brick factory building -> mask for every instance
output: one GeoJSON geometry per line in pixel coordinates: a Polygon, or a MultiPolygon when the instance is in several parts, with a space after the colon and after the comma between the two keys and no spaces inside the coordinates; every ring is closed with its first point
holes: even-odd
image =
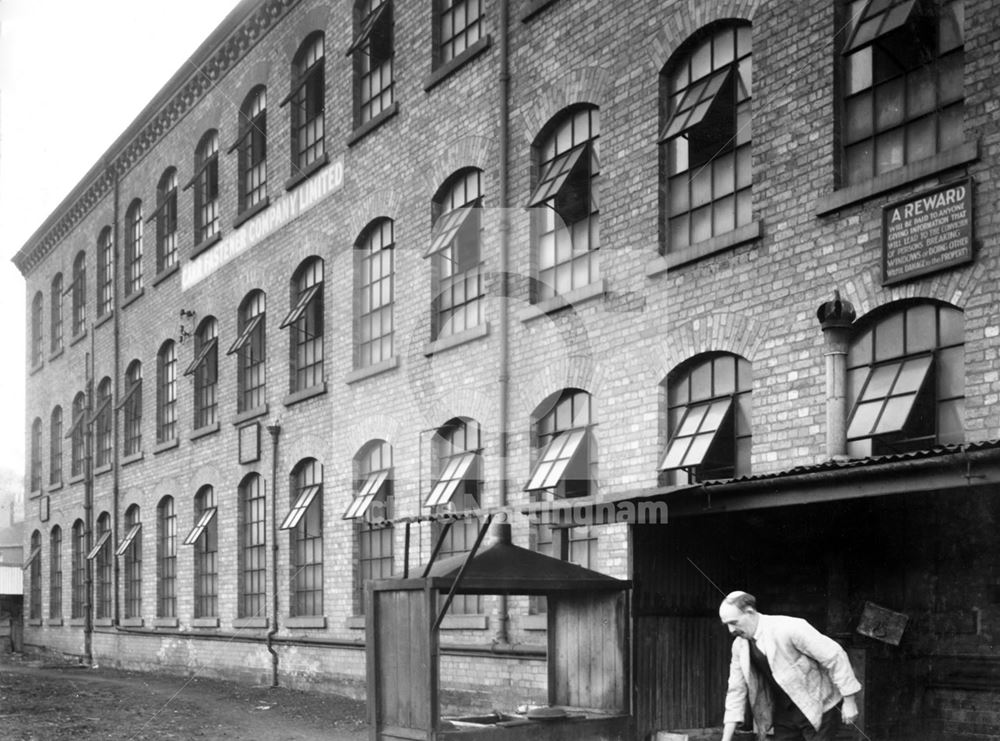
{"type": "MultiPolygon", "coordinates": [[[[865,687],[860,725],[872,739],[993,739],[1000,724],[1000,542],[999,538],[1000,422],[998,202],[1000,9],[988,0],[650,0],[610,4],[585,0],[245,0],[226,18],[14,257],[28,287],[25,645],[129,668],[207,673],[364,693],[364,582],[427,562],[446,512],[510,509],[513,541],[633,582],[630,674],[639,733],[721,726],[729,644],[716,612],[722,589],[755,592],[763,612],[800,614],[845,644],[865,687]],[[639,506],[669,514],[669,524],[634,523],[639,506]],[[534,503],[552,501],[559,517],[523,513],[534,503]]],[[[508,706],[545,699],[545,603],[539,599],[465,596],[442,624],[441,680],[450,706],[508,706]]],[[[477,533],[475,517],[457,521],[443,538],[443,554],[467,551],[477,533]]]]}

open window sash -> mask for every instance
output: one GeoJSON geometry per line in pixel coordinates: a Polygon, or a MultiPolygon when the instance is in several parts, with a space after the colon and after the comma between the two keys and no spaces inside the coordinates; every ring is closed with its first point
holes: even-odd
{"type": "Polygon", "coordinates": [[[385,469],[369,473],[358,492],[345,512],[342,519],[357,519],[365,516],[388,478],[389,470],[385,469]]]}
{"type": "Polygon", "coordinates": [[[119,409],[123,408],[141,388],[142,383],[141,379],[129,385],[116,408],[119,409]]]}
{"type": "Polygon", "coordinates": [[[481,208],[481,204],[478,200],[465,206],[460,207],[440,216],[434,224],[432,231],[432,241],[430,247],[423,256],[427,258],[444,250],[455,238],[468,222],[474,211],[481,208]]]}
{"type": "Polygon", "coordinates": [[[183,545],[189,546],[194,545],[211,522],[217,511],[217,507],[211,507],[204,510],[198,521],[183,541],[183,545]]]}
{"type": "Polygon", "coordinates": [[[150,215],[145,220],[146,225],[153,221],[172,206],[173,213],[176,214],[176,188],[173,188],[167,192],[150,215]]]}
{"type": "Polygon", "coordinates": [[[249,320],[241,333],[227,351],[227,355],[233,355],[240,351],[249,341],[254,331],[263,319],[264,314],[257,314],[249,320]]]}
{"type": "Polygon", "coordinates": [[[90,417],[90,423],[93,423],[98,420],[103,413],[111,406],[111,396],[109,395],[100,399],[96,407],[90,417]]]}
{"type": "Polygon", "coordinates": [[[853,30],[844,50],[845,54],[855,51],[874,42],[878,39],[903,27],[908,23],[917,4],[916,0],[868,0],[854,24],[853,30]]]}
{"type": "Polygon", "coordinates": [[[732,396],[707,402],[692,404],[688,406],[674,435],[670,440],[659,467],[660,471],[688,469],[701,465],[704,461],[731,411],[732,405],[732,396]]]}
{"type": "Polygon", "coordinates": [[[141,523],[135,523],[130,528],[116,550],[116,556],[123,556],[141,529],[141,523]]]}
{"type": "Polygon", "coordinates": [[[100,536],[95,544],[86,556],[86,560],[94,560],[100,552],[110,537],[112,531],[107,530],[100,536]]]}
{"type": "Polygon", "coordinates": [[[850,417],[847,434],[849,440],[902,432],[906,429],[917,400],[925,386],[933,363],[933,355],[925,355],[903,359],[873,367],[870,371],[850,417]]]}
{"type": "Polygon", "coordinates": [[[22,570],[27,571],[30,567],[34,561],[39,555],[41,550],[41,546],[37,546],[32,549],[28,557],[22,565],[22,570]]]}
{"type": "Polygon", "coordinates": [[[296,303],[281,323],[279,328],[284,329],[294,324],[302,317],[309,305],[318,293],[322,285],[320,282],[308,287],[308,288],[300,294],[296,303]]]}
{"type": "Polygon", "coordinates": [[[431,507],[448,504],[451,500],[460,483],[465,480],[477,456],[476,452],[466,452],[450,458],[444,470],[426,500],[424,506],[431,507]]]}
{"type": "Polygon", "coordinates": [[[717,104],[722,105],[726,103],[720,93],[729,88],[727,84],[733,73],[733,67],[726,67],[715,72],[690,86],[682,97],[662,130],[659,141],[661,143],[680,135],[684,134],[710,117],[710,113],[717,104]]]}
{"type": "Polygon", "coordinates": [[[217,175],[218,153],[217,151],[205,158],[205,159],[197,169],[191,179],[183,186],[182,190],[185,191],[189,190],[210,167],[214,165],[216,166],[216,177],[217,175]]]}
{"type": "MultiPolygon", "coordinates": [[[[303,70],[296,82],[292,87],[290,91],[279,103],[279,109],[283,107],[294,100],[299,93],[307,86],[313,83],[313,77],[317,75],[322,75],[323,66],[325,62],[325,56],[319,56],[307,69],[303,70]]],[[[295,102],[300,108],[304,107],[306,101],[295,102]]]]}
{"type": "Polygon", "coordinates": [[[71,439],[76,433],[86,418],[86,413],[84,409],[79,414],[75,415],[70,426],[62,438],[66,439],[71,439]]]}
{"type": "Polygon", "coordinates": [[[241,113],[240,117],[243,125],[243,129],[235,140],[230,146],[226,148],[226,154],[230,154],[236,150],[249,138],[253,136],[260,136],[262,140],[266,137],[266,117],[263,110],[251,119],[241,113]]]}
{"type": "Polygon", "coordinates": [[[214,337],[203,344],[199,352],[185,371],[183,375],[188,376],[193,375],[206,361],[212,351],[216,348],[218,340],[214,337]]]}
{"type": "Polygon", "coordinates": [[[556,197],[577,174],[582,167],[589,166],[592,151],[591,142],[587,141],[572,148],[555,157],[545,168],[533,193],[527,205],[528,208],[537,207],[556,197]]]}
{"type": "Polygon", "coordinates": [[[287,530],[294,529],[299,523],[320,490],[321,484],[313,484],[307,486],[301,490],[294,504],[284,519],[279,527],[280,530],[287,530]]]}
{"type": "Polygon", "coordinates": [[[386,0],[369,14],[362,24],[357,35],[346,51],[345,56],[350,56],[356,51],[363,48],[370,40],[369,56],[378,59],[385,59],[387,55],[387,38],[389,30],[382,20],[386,19],[390,0],[386,0]]]}
{"type": "Polygon", "coordinates": [[[569,464],[581,449],[581,445],[587,435],[587,428],[576,428],[558,434],[549,442],[534,467],[528,482],[524,488],[525,491],[536,491],[553,489],[559,485],[569,464]]]}

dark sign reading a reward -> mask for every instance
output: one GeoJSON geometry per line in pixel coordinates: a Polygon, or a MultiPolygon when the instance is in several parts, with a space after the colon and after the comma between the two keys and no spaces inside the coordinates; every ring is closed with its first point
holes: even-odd
{"type": "Polygon", "coordinates": [[[972,180],[967,178],[885,207],[883,211],[883,284],[896,283],[972,260],[972,180]]]}

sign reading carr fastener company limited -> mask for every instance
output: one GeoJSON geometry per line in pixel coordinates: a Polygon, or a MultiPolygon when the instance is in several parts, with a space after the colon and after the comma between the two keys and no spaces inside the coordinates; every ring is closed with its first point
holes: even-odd
{"type": "Polygon", "coordinates": [[[973,259],[972,234],[972,180],[968,177],[883,208],[882,248],[883,284],[892,284],[946,268],[969,262],[973,259]]]}
{"type": "Polygon", "coordinates": [[[264,211],[242,224],[239,228],[193,260],[183,263],[181,270],[181,289],[187,290],[276,231],[315,206],[328,196],[343,187],[344,171],[343,158],[337,158],[314,174],[307,180],[269,205],[264,211]]]}

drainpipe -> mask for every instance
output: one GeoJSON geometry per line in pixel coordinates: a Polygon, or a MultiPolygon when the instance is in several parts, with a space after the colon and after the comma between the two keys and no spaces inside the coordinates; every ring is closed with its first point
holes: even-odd
{"type": "Polygon", "coordinates": [[[271,497],[271,545],[272,609],[271,624],[266,636],[267,651],[271,654],[272,668],[272,687],[279,687],[278,674],[279,658],[273,640],[278,630],[279,601],[278,596],[278,569],[277,560],[278,554],[276,509],[277,487],[277,474],[279,439],[281,425],[275,422],[267,426],[267,430],[271,437],[272,445],[271,497]]]}
{"type": "MultiPolygon", "coordinates": [[[[120,393],[120,318],[118,268],[120,255],[119,249],[120,182],[117,171],[109,165],[105,165],[113,181],[112,263],[112,304],[114,315],[112,319],[113,341],[113,387],[119,390],[114,397],[116,403],[120,393]]],[[[119,454],[119,416],[116,411],[117,407],[112,407],[111,413],[112,423],[112,499],[112,508],[113,518],[112,531],[116,543],[119,532],[120,461],[119,454]]],[[[119,558],[115,555],[113,565],[114,625],[120,626],[120,602],[119,598],[120,572],[119,558]]]]}
{"type": "Polygon", "coordinates": [[[824,335],[824,349],[826,372],[827,458],[832,459],[846,459],[847,419],[846,377],[847,356],[852,324],[856,316],[854,308],[850,302],[841,299],[839,291],[834,290],[834,300],[823,303],[816,312],[824,335]]]}
{"type": "MultiPolygon", "coordinates": [[[[93,449],[91,416],[93,408],[93,382],[92,353],[87,353],[85,360],[85,400],[83,413],[85,417],[82,421],[84,438],[84,490],[85,556],[89,553],[93,546],[93,485],[93,449]]],[[[93,666],[92,639],[95,602],[93,598],[93,561],[85,557],[84,620],[84,656],[86,664],[93,666]]],[[[91,323],[91,334],[93,335],[94,327],[91,323]]]]}
{"type": "MultiPolygon", "coordinates": [[[[498,94],[499,116],[499,191],[498,198],[500,207],[499,284],[499,354],[499,440],[500,444],[499,507],[508,506],[508,454],[510,377],[509,346],[509,275],[510,226],[509,205],[510,114],[509,107],[510,77],[509,28],[510,19],[509,0],[499,0],[499,44],[500,64],[498,94]]],[[[500,646],[509,644],[509,609],[506,595],[498,596],[497,623],[493,643],[500,646]]]]}

